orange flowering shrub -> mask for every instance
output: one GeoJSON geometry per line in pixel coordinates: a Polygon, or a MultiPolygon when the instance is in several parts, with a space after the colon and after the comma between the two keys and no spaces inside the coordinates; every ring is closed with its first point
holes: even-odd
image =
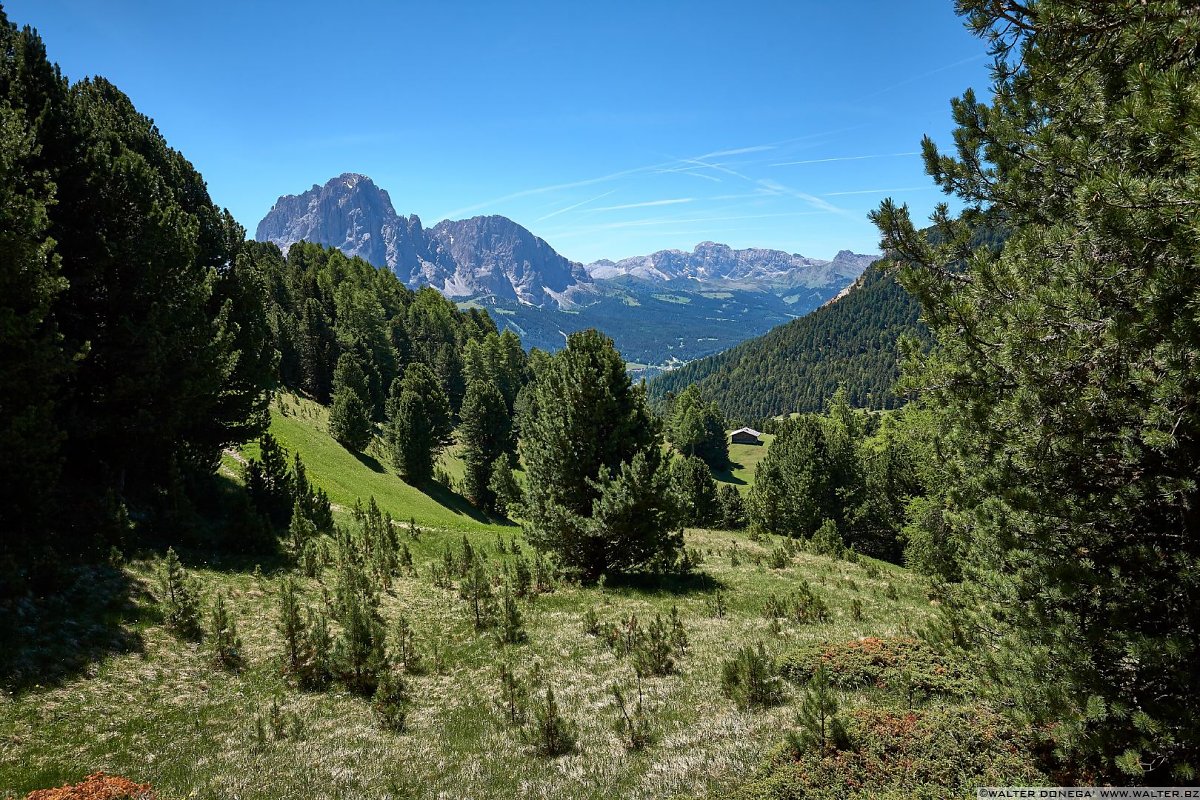
{"type": "Polygon", "coordinates": [[[109,776],[97,771],[76,785],[55,788],[35,790],[26,796],[25,800],[158,800],[149,784],[140,784],[119,776],[109,776]]]}

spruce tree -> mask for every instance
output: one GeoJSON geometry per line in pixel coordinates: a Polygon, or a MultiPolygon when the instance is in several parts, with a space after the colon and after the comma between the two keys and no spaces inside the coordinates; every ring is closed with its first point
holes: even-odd
{"type": "Polygon", "coordinates": [[[1195,781],[1200,764],[1200,707],[1195,702],[1195,665],[1200,659],[1200,604],[1195,603],[1200,562],[1200,487],[1200,325],[1191,310],[1200,302],[1200,204],[1200,151],[1193,133],[1200,124],[1200,20],[1190,7],[1158,0],[1135,4],[964,0],[957,5],[973,31],[990,42],[995,59],[990,103],[969,92],[952,103],[955,153],[944,154],[927,138],[923,144],[926,169],[937,184],[965,205],[957,220],[944,205],[934,213],[934,237],[916,231],[905,208],[886,200],[873,216],[906,286],[918,298],[939,345],[907,382],[941,418],[949,465],[947,485],[937,488],[964,579],[946,593],[954,631],[979,654],[995,654],[994,673],[1010,689],[1015,711],[1050,734],[1074,768],[1115,781],[1157,784],[1195,781]],[[1000,222],[1012,232],[1002,248],[972,247],[972,229],[1000,222]]]}

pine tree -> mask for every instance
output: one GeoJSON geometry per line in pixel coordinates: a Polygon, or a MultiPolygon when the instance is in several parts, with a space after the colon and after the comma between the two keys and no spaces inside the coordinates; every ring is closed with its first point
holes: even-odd
{"type": "Polygon", "coordinates": [[[506,583],[501,594],[500,625],[497,635],[502,643],[511,644],[518,644],[524,642],[527,637],[522,614],[515,594],[511,586],[506,583]]]}
{"type": "Polygon", "coordinates": [[[405,480],[415,485],[420,485],[432,480],[434,462],[438,447],[435,428],[426,400],[411,390],[402,390],[400,395],[394,396],[388,407],[389,416],[385,436],[393,465],[405,480]]]}
{"type": "MultiPolygon", "coordinates": [[[[53,302],[67,287],[60,273],[60,261],[47,234],[50,223],[48,209],[54,188],[45,175],[34,172],[31,161],[36,147],[35,132],[29,128],[22,114],[0,99],[0,408],[5,410],[0,423],[0,527],[7,532],[0,545],[0,560],[7,555],[25,560],[38,541],[46,542],[45,512],[60,471],[61,428],[55,418],[56,395],[69,365],[50,312],[53,302]]],[[[0,39],[11,35],[11,30],[4,30],[0,39]]],[[[0,14],[0,25],[9,28],[0,14]]]]}
{"type": "Polygon", "coordinates": [[[358,452],[365,450],[371,440],[374,431],[363,373],[356,357],[351,353],[346,353],[341,356],[335,373],[333,398],[329,416],[329,432],[334,439],[351,450],[358,452]]]}
{"type": "Polygon", "coordinates": [[[574,726],[561,714],[552,688],[547,687],[544,702],[536,704],[534,712],[533,731],[535,748],[540,755],[554,757],[571,752],[576,748],[576,732],[574,726]]]}
{"type": "Polygon", "coordinates": [[[304,642],[303,656],[299,677],[301,687],[312,690],[324,689],[334,679],[335,665],[334,660],[335,644],[326,618],[323,614],[310,609],[307,614],[307,621],[304,642]]]}
{"type": "Polygon", "coordinates": [[[620,715],[615,726],[617,733],[624,741],[627,749],[637,751],[643,750],[653,742],[654,734],[645,708],[640,686],[636,703],[631,706],[627,701],[619,685],[614,684],[609,688],[620,715]]]}
{"type": "Polygon", "coordinates": [[[476,381],[468,385],[460,414],[461,422],[458,432],[464,466],[464,487],[466,495],[473,504],[486,511],[494,511],[496,507],[496,495],[491,488],[492,466],[510,450],[511,422],[504,397],[492,382],[476,381]]]}
{"type": "Polygon", "coordinates": [[[245,476],[247,491],[257,510],[268,517],[276,528],[286,527],[290,520],[290,512],[294,504],[292,479],[288,469],[287,452],[273,435],[266,431],[259,439],[259,458],[248,463],[245,476]]]}
{"type": "Polygon", "coordinates": [[[416,643],[416,636],[408,617],[400,613],[393,627],[391,662],[405,674],[416,675],[424,671],[424,665],[416,643]]]}
{"type": "Polygon", "coordinates": [[[918,298],[939,346],[906,380],[941,418],[950,469],[938,499],[964,578],[946,594],[954,628],[975,652],[995,654],[994,673],[1010,688],[1016,711],[1051,734],[1075,768],[1119,782],[1193,781],[1200,765],[1200,710],[1194,700],[1200,607],[1195,601],[1200,552],[1198,526],[1200,455],[1200,324],[1190,310],[1200,302],[1200,254],[1196,125],[1200,123],[1200,61],[1193,43],[1200,39],[1200,18],[1177,3],[1099,4],[965,0],[958,5],[973,31],[990,42],[995,61],[990,104],[968,93],[953,102],[955,155],[944,154],[927,138],[923,144],[926,168],[936,183],[966,206],[957,220],[944,205],[933,214],[935,237],[916,232],[906,210],[887,200],[873,216],[906,286],[918,298]],[[1003,248],[972,247],[971,229],[993,220],[1012,230],[1003,248]]]}
{"type": "Polygon", "coordinates": [[[826,519],[811,539],[809,545],[813,553],[838,558],[842,557],[845,551],[845,545],[834,521],[830,519],[826,519]]]}
{"type": "Polygon", "coordinates": [[[238,670],[244,663],[242,644],[237,631],[236,622],[228,610],[223,593],[217,593],[209,631],[209,645],[213,662],[217,666],[225,669],[238,670]]]}
{"type": "Polygon", "coordinates": [[[489,575],[486,567],[480,558],[474,557],[460,585],[460,596],[468,602],[473,625],[477,631],[490,627],[495,623],[497,609],[489,575]]]}
{"type": "Polygon", "coordinates": [[[715,402],[707,405],[702,402],[699,390],[695,385],[689,385],[674,401],[667,427],[671,442],[679,452],[688,457],[698,457],[714,469],[724,468],[728,463],[728,440],[725,433],[725,423],[715,402]]]}
{"type": "Polygon", "coordinates": [[[526,510],[530,523],[530,540],[538,547],[555,553],[563,566],[592,580],[602,573],[644,567],[656,559],[669,560],[679,545],[671,533],[673,512],[660,471],[661,453],[656,443],[658,430],[646,407],[642,389],[633,387],[612,341],[592,329],[569,335],[567,347],[536,368],[537,378],[522,414],[520,447],[527,472],[526,510]],[[598,518],[595,504],[606,491],[609,495],[598,518]],[[633,523],[629,529],[612,524],[618,520],[633,523]]]}
{"type": "Polygon", "coordinates": [[[730,530],[740,530],[746,525],[746,514],[745,503],[740,492],[732,484],[722,484],[718,490],[718,501],[720,508],[720,524],[723,529],[730,530]]]}
{"type": "Polygon", "coordinates": [[[488,486],[495,499],[495,509],[498,513],[507,518],[518,517],[523,514],[523,494],[514,474],[507,455],[502,455],[492,462],[488,486]]]}
{"type": "Polygon", "coordinates": [[[499,687],[500,693],[496,703],[510,725],[518,725],[523,723],[526,717],[528,698],[528,690],[524,681],[517,675],[511,661],[503,660],[498,667],[499,687]]]}
{"type": "Polygon", "coordinates": [[[297,679],[301,673],[304,659],[305,631],[301,617],[296,581],[288,575],[281,581],[279,593],[279,618],[276,626],[283,645],[282,661],[284,674],[297,679]]]}
{"type": "Polygon", "coordinates": [[[202,634],[198,593],[194,581],[186,572],[173,548],[168,548],[160,578],[164,596],[163,600],[165,608],[164,620],[166,627],[184,639],[199,640],[202,634]]]}
{"type": "Polygon", "coordinates": [[[674,459],[670,465],[671,488],[679,511],[679,521],[683,526],[706,527],[716,523],[720,516],[720,507],[716,484],[706,463],[695,455],[674,459]]]}
{"type": "Polygon", "coordinates": [[[797,720],[800,728],[799,732],[790,732],[788,738],[791,745],[798,753],[814,748],[823,756],[829,749],[840,748],[846,744],[846,732],[838,714],[839,704],[826,669],[822,664],[812,675],[806,687],[798,709],[797,720]]]}
{"type": "Polygon", "coordinates": [[[831,473],[829,449],[824,429],[819,419],[807,415],[781,424],[777,431],[775,441],[755,470],[755,481],[750,490],[747,504],[750,524],[759,531],[786,536],[808,536],[815,532],[823,518],[836,515],[837,501],[831,473]]]}
{"type": "Polygon", "coordinates": [[[401,732],[405,731],[408,713],[409,693],[407,685],[403,677],[386,668],[381,671],[372,699],[372,709],[379,720],[381,727],[387,730],[401,732]]]}

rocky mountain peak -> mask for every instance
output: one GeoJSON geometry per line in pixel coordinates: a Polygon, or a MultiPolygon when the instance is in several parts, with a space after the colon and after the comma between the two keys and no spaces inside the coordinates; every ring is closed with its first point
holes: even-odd
{"type": "Polygon", "coordinates": [[[575,294],[591,285],[591,278],[581,265],[565,259],[544,241],[508,218],[494,215],[455,221],[447,220],[426,230],[417,216],[399,217],[388,194],[365,175],[347,172],[301,194],[281,196],[257,228],[256,240],[274,242],[285,251],[292,243],[303,240],[333,246],[352,256],[359,256],[377,266],[391,268],[408,286],[433,285],[452,298],[488,295],[532,305],[552,304],[570,305],[575,294]]]}

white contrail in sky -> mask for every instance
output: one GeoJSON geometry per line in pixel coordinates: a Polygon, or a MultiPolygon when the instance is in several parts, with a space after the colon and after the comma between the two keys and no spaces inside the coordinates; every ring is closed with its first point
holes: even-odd
{"type": "Polygon", "coordinates": [[[827,158],[780,162],[772,164],[770,166],[784,166],[860,160],[913,156],[922,154],[918,151],[885,154],[879,154],[833,157],[827,158]]]}
{"type": "Polygon", "coordinates": [[[615,193],[618,190],[614,189],[604,193],[557,210],[536,219],[535,222],[540,222],[570,211],[615,193]]]}
{"type": "Polygon", "coordinates": [[[674,198],[625,204],[596,208],[595,211],[607,211],[638,208],[673,205],[692,202],[695,198],[674,198]]]}
{"type": "Polygon", "coordinates": [[[908,187],[903,187],[884,189],[872,189],[834,192],[825,193],[823,196],[827,197],[834,196],[873,194],[882,194],[923,190],[934,188],[931,184],[926,186],[908,187]]]}

